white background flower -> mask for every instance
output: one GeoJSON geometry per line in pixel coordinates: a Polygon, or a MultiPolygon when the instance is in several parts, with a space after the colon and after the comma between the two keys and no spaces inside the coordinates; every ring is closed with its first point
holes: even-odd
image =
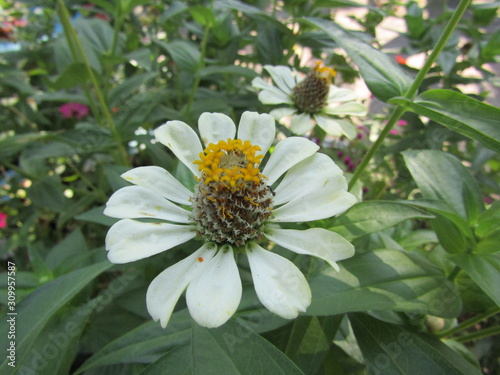
{"type": "Polygon", "coordinates": [[[272,105],[279,105],[284,104],[288,107],[282,107],[271,110],[270,114],[278,120],[288,119],[291,131],[296,134],[303,135],[312,129],[316,123],[319,126],[328,134],[336,137],[344,135],[351,139],[356,136],[356,128],[351,122],[339,118],[339,116],[362,116],[366,115],[366,109],[364,105],[354,101],[358,98],[354,91],[344,88],[340,88],[330,83],[328,96],[325,105],[313,113],[301,112],[297,107],[294,101],[293,95],[293,90],[302,79],[298,75],[294,75],[291,69],[285,66],[275,66],[265,65],[264,67],[269,73],[276,86],[270,84],[259,77],[255,78],[252,83],[253,87],[261,89],[258,95],[259,99],[263,104],[272,105]]]}
{"type": "MultiPolygon", "coordinates": [[[[187,304],[191,315],[201,326],[216,327],[225,323],[237,310],[241,298],[242,286],[234,255],[234,251],[245,252],[248,258],[256,291],[261,302],[271,311],[285,318],[294,318],[310,305],[311,293],[306,279],[293,263],[261,247],[254,241],[248,241],[244,247],[235,248],[229,244],[222,244],[206,241],[197,251],[159,274],[150,285],[146,297],[149,314],[165,328],[178,299],[185,289],[187,304]]],[[[337,268],[336,261],[353,256],[354,247],[338,234],[319,228],[300,230],[281,229],[276,223],[301,222],[327,218],[343,212],[355,203],[355,197],[347,192],[347,185],[341,171],[329,157],[317,153],[318,146],[305,138],[291,137],[278,143],[262,171],[268,185],[275,186],[272,215],[261,233],[268,239],[296,253],[317,256],[337,268]]],[[[164,169],[154,166],[134,168],[121,176],[134,185],[122,188],[112,195],[105,210],[106,215],[122,219],[110,228],[106,238],[106,247],[110,261],[117,263],[131,262],[160,253],[195,238],[197,229],[191,210],[193,194],[164,169]],[[133,220],[141,218],[157,219],[153,222],[133,220]]],[[[275,139],[275,122],[270,115],[246,112],[242,115],[238,130],[230,118],[222,114],[205,113],[200,116],[198,127],[205,146],[223,140],[238,138],[259,146],[261,155],[266,153],[275,139]]],[[[202,174],[194,163],[203,151],[202,143],[193,129],[181,121],[170,121],[155,130],[155,137],[167,147],[200,179],[202,174]]]]}

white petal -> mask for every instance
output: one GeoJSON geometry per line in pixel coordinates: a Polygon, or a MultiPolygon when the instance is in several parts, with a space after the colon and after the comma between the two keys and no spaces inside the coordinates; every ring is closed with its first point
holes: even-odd
{"type": "Polygon", "coordinates": [[[344,88],[340,88],[334,85],[330,85],[330,88],[328,97],[327,101],[328,103],[352,101],[357,99],[357,95],[354,91],[344,88]]]}
{"type": "Polygon", "coordinates": [[[201,173],[198,169],[197,165],[193,164],[194,161],[199,159],[199,155],[203,150],[199,138],[193,129],[183,122],[179,121],[170,121],[156,129],[154,133],[156,138],[173,152],[177,158],[193,172],[195,176],[199,177],[201,173]]]}
{"type": "Polygon", "coordinates": [[[340,235],[334,232],[321,228],[312,228],[305,230],[280,229],[269,227],[264,231],[267,238],[281,246],[299,254],[304,254],[318,257],[329,263],[337,272],[339,268],[336,262],[340,260],[349,258],[354,255],[354,246],[340,235]]]}
{"type": "Polygon", "coordinates": [[[258,95],[259,100],[264,104],[272,105],[273,104],[293,104],[293,100],[292,100],[291,96],[285,93],[278,88],[268,84],[263,80],[259,76],[252,81],[253,87],[258,88],[262,90],[258,95]]]}
{"type": "Polygon", "coordinates": [[[167,325],[177,301],[192,279],[206,268],[206,267],[215,254],[217,247],[213,244],[205,244],[198,250],[186,258],[171,266],[159,274],[152,282],[148,288],[146,296],[147,309],[149,313],[155,321],[160,320],[161,325],[164,329],[167,325]]]}
{"type": "Polygon", "coordinates": [[[275,207],[287,201],[283,206],[273,209],[273,222],[299,222],[323,219],[333,216],[346,210],[356,202],[356,198],[351,194],[347,192],[347,183],[340,169],[329,157],[323,154],[315,154],[291,168],[275,190],[275,196],[273,200],[275,207]]]}
{"type": "Polygon", "coordinates": [[[334,119],[319,115],[315,115],[315,118],[319,126],[323,128],[328,134],[335,136],[345,135],[348,139],[354,139],[357,134],[357,130],[355,126],[350,122],[346,120],[338,119],[334,119]],[[340,128],[340,133],[332,134],[334,132],[338,132],[340,128]]]}
{"type": "Polygon", "coordinates": [[[183,243],[195,237],[196,233],[196,228],[189,225],[177,225],[165,223],[151,223],[141,222],[129,219],[123,219],[114,224],[109,230],[106,237],[106,250],[108,250],[108,259],[113,263],[125,263],[152,256],[166,250],[183,243]]]}
{"type": "Polygon", "coordinates": [[[335,106],[328,106],[324,107],[322,111],[329,114],[334,115],[339,115],[366,116],[366,108],[363,104],[355,102],[349,102],[351,103],[346,103],[335,106]]]}
{"type": "Polygon", "coordinates": [[[225,323],[236,311],[240,302],[242,293],[242,287],[240,278],[232,249],[230,246],[224,246],[219,251],[216,256],[212,258],[204,270],[196,277],[192,280],[187,289],[186,298],[190,314],[199,325],[210,328],[218,327],[225,323]]]}
{"type": "Polygon", "coordinates": [[[247,248],[247,254],[250,266],[255,289],[258,297],[262,304],[270,311],[286,319],[294,319],[300,312],[304,312],[311,303],[311,292],[308,284],[304,276],[298,268],[290,261],[276,254],[266,250],[254,243],[250,243],[247,248]]]}
{"type": "Polygon", "coordinates": [[[268,71],[276,85],[285,93],[291,95],[292,91],[296,84],[295,79],[290,68],[286,66],[277,66],[265,65],[264,68],[268,71]]]}
{"type": "Polygon", "coordinates": [[[104,214],[111,217],[120,218],[155,218],[182,223],[188,223],[193,221],[189,219],[190,212],[174,204],[150,190],[140,186],[127,186],[116,191],[110,198],[106,204],[106,208],[104,214]]]}
{"type": "Polygon", "coordinates": [[[306,138],[296,137],[289,137],[278,143],[275,148],[262,172],[268,179],[266,184],[271,185],[284,173],[294,165],[312,155],[319,149],[319,146],[306,138]]]}
{"type": "Polygon", "coordinates": [[[336,119],[325,117],[327,116],[315,115],[314,118],[319,126],[328,134],[335,137],[339,137],[343,134],[343,130],[342,128],[336,119]]]}
{"type": "Polygon", "coordinates": [[[311,120],[310,115],[306,113],[300,113],[302,114],[297,114],[292,116],[292,118],[290,130],[294,133],[299,135],[303,135],[309,131],[313,128],[313,124],[311,120]]]}
{"type": "Polygon", "coordinates": [[[256,154],[264,155],[272,144],[275,138],[276,130],[275,121],[273,117],[267,114],[259,114],[255,112],[251,112],[247,111],[242,114],[238,129],[238,138],[244,141],[249,140],[253,145],[257,145],[262,149],[256,154]]]}
{"type": "Polygon", "coordinates": [[[227,138],[234,139],[236,132],[236,127],[232,119],[224,114],[218,113],[210,113],[206,112],[201,114],[198,123],[200,135],[206,147],[211,143],[216,144],[221,140],[227,141],[227,138]]]}
{"type": "Polygon", "coordinates": [[[274,117],[278,121],[285,117],[293,115],[296,111],[296,110],[292,108],[288,108],[284,107],[285,108],[279,108],[271,110],[271,111],[269,114],[274,117]]]}
{"type": "Polygon", "coordinates": [[[147,166],[143,167],[138,167],[130,170],[121,175],[122,178],[134,184],[148,189],[172,201],[187,205],[191,205],[189,198],[192,194],[191,192],[166,170],[160,167],[154,166],[147,166]]]}

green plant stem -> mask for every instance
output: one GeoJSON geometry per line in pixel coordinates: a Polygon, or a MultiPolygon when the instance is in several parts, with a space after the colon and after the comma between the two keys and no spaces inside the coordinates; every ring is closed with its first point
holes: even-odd
{"type": "Polygon", "coordinates": [[[455,338],[455,341],[462,343],[470,341],[477,340],[491,336],[500,334],[500,326],[494,326],[485,329],[455,338]]]}
{"type": "Polygon", "coordinates": [[[466,329],[471,327],[483,320],[500,312],[500,307],[496,306],[489,309],[482,313],[478,314],[472,318],[464,321],[456,326],[449,329],[437,333],[436,336],[440,338],[447,337],[461,332],[466,329]]]}
{"type": "MultiPolygon", "coordinates": [[[[446,44],[459,22],[471,1],[472,0],[461,0],[436,44],[436,45],[415,78],[412,84],[402,97],[412,100],[417,93],[420,86],[429,71],[446,44]]],[[[401,116],[407,110],[401,106],[397,106],[393,111],[387,123],[378,138],[367,153],[358,167],[355,171],[349,183],[349,190],[351,190],[373,157],[380,147],[394,125],[401,116]]]]}
{"type": "MultiPolygon", "coordinates": [[[[205,28],[201,46],[201,51],[198,71],[204,68],[205,64],[206,49],[208,43],[208,39],[211,28],[208,24],[205,28]]],[[[201,80],[200,74],[197,74],[195,78],[191,92],[188,101],[185,112],[186,116],[189,116],[190,111],[199,85],[201,80]]]]}
{"type": "Polygon", "coordinates": [[[88,75],[93,86],[100,106],[101,114],[99,117],[99,124],[104,127],[110,129],[115,140],[118,150],[118,156],[115,156],[117,163],[129,166],[128,158],[119,133],[116,128],[107,104],[98,82],[80,41],[71,23],[69,12],[66,7],[63,0],[57,0],[58,4],[58,11],[68,43],[73,54],[77,61],[81,61],[85,65],[88,75]]]}

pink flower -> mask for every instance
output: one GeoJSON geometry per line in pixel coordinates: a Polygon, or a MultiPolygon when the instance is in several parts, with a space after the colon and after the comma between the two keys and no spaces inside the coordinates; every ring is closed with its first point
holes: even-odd
{"type": "Polygon", "coordinates": [[[402,127],[407,125],[409,123],[405,120],[402,120],[402,119],[398,121],[398,126],[402,127]]]}
{"type": "Polygon", "coordinates": [[[7,221],[8,215],[2,212],[0,212],[0,229],[3,228],[5,228],[7,225],[7,221]]]}
{"type": "Polygon", "coordinates": [[[78,103],[67,103],[58,108],[61,114],[64,118],[70,118],[74,117],[79,119],[84,117],[88,114],[89,110],[89,108],[85,105],[78,103]]]}
{"type": "Polygon", "coordinates": [[[390,132],[390,134],[395,135],[399,134],[397,133],[399,132],[395,129],[391,129],[390,132]]]}

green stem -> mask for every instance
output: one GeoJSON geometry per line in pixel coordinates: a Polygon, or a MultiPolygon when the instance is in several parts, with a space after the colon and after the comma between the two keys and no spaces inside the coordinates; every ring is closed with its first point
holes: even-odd
{"type": "Polygon", "coordinates": [[[462,343],[470,341],[477,340],[491,336],[500,334],[500,326],[494,326],[475,332],[455,338],[455,341],[462,343]]]}
{"type": "Polygon", "coordinates": [[[446,330],[437,333],[436,336],[440,338],[447,337],[453,335],[473,326],[483,320],[500,312],[500,307],[496,306],[489,309],[482,313],[478,314],[472,318],[464,321],[456,326],[446,330]]]}
{"type": "MultiPolygon", "coordinates": [[[[211,29],[210,25],[207,25],[205,28],[201,46],[201,51],[199,65],[199,70],[204,68],[205,64],[206,49],[207,47],[209,34],[211,29]]],[[[200,74],[197,74],[193,84],[191,92],[188,101],[185,112],[186,116],[189,116],[190,111],[199,85],[201,80],[200,74]]]]}
{"type": "Polygon", "coordinates": [[[105,99],[93,70],[86,55],[82,45],[71,23],[70,15],[65,5],[63,0],[57,0],[58,4],[58,11],[68,43],[72,52],[75,61],[82,61],[86,68],[88,75],[93,86],[101,109],[101,116],[99,117],[101,126],[109,128],[112,133],[119,152],[115,158],[118,163],[125,165],[129,165],[127,155],[120,135],[117,130],[105,99]]]}
{"type": "MultiPolygon", "coordinates": [[[[434,63],[441,52],[455,29],[468,6],[471,0],[461,0],[430,55],[429,56],[415,78],[412,84],[403,96],[404,98],[411,99],[416,95],[421,84],[434,63]]],[[[376,141],[371,147],[354,173],[349,183],[349,190],[351,190],[369,163],[372,158],[378,150],[394,125],[400,117],[405,111],[404,107],[398,106],[393,111],[386,125],[376,141]]]]}

